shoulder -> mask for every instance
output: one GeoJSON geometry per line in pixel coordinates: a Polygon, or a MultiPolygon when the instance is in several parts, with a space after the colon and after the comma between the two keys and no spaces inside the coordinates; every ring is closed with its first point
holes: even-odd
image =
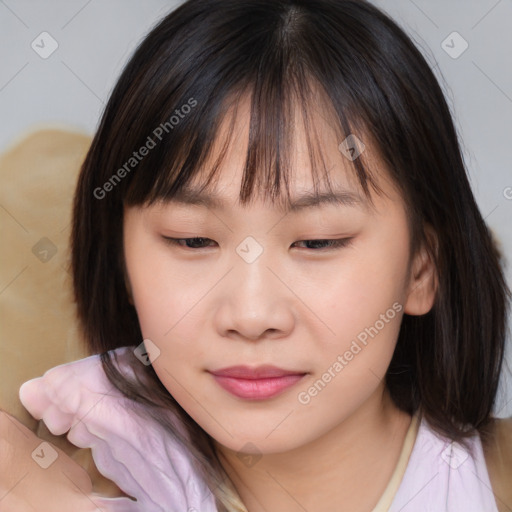
{"type": "Polygon", "coordinates": [[[496,457],[501,464],[512,464],[512,417],[506,418],[492,418],[487,425],[480,430],[480,434],[485,455],[490,457],[496,457]]]}
{"type": "Polygon", "coordinates": [[[490,423],[480,430],[483,450],[492,487],[495,496],[499,511],[509,511],[512,507],[512,417],[507,418],[492,418],[490,423]]]}

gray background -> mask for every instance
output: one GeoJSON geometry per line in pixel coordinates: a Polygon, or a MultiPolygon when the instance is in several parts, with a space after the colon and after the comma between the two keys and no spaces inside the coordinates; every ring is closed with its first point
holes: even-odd
{"type": "MultiPolygon", "coordinates": [[[[165,0],[50,0],[42,1],[18,0],[0,0],[0,151],[5,150],[28,132],[43,127],[61,127],[93,134],[110,91],[135,46],[157,21],[180,2],[165,0]],[[42,32],[48,32],[58,43],[57,51],[44,60],[30,46],[42,32]]],[[[461,140],[473,190],[483,215],[502,243],[505,258],[512,263],[512,51],[512,2],[508,0],[458,0],[454,1],[398,0],[391,2],[374,0],[374,4],[385,10],[409,33],[432,66],[441,83],[451,108],[461,140]],[[459,36],[449,36],[455,31],[467,42],[468,47],[458,58],[453,58],[464,46],[459,36]]],[[[496,414],[500,416],[512,416],[512,379],[504,373],[496,414]]],[[[512,270],[509,264],[506,270],[508,283],[512,285],[512,270]]]]}

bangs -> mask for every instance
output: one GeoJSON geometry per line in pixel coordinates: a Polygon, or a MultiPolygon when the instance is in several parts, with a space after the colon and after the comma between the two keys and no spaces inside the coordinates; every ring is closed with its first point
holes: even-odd
{"type": "MultiPolygon", "coordinates": [[[[370,188],[380,193],[365,153],[349,147],[355,141],[378,152],[378,145],[368,137],[372,131],[364,119],[368,103],[364,89],[340,81],[340,75],[330,77],[328,70],[335,64],[318,58],[312,47],[307,55],[294,39],[300,36],[301,18],[294,11],[279,19],[280,25],[269,31],[254,30],[258,20],[250,20],[254,36],[232,34],[221,50],[211,48],[193,56],[199,60],[192,73],[189,68],[182,77],[174,73],[159,77],[165,83],[151,100],[145,99],[148,108],[138,107],[137,134],[130,145],[135,148],[147,145],[151,139],[155,145],[120,187],[123,204],[130,206],[169,201],[182,189],[202,175],[201,190],[208,190],[222,165],[235,130],[240,103],[248,99],[250,106],[249,135],[245,156],[239,198],[241,205],[257,198],[287,208],[290,201],[290,184],[292,180],[294,147],[300,130],[305,134],[314,194],[322,190],[332,191],[331,168],[324,162],[325,145],[316,128],[315,119],[321,118],[335,134],[342,160],[352,168],[363,192],[372,205],[370,188]],[[229,130],[220,130],[226,124],[229,130]]],[[[344,66],[353,67],[349,61],[344,66]]]]}
{"type": "Polygon", "coordinates": [[[293,179],[293,155],[297,147],[297,138],[300,130],[304,133],[311,171],[314,195],[324,190],[332,191],[332,178],[333,165],[329,167],[324,158],[325,144],[318,133],[316,120],[320,118],[335,132],[341,160],[343,155],[358,179],[359,185],[371,205],[370,187],[380,193],[365,155],[357,145],[368,145],[367,132],[357,120],[351,122],[344,113],[338,114],[317,82],[313,88],[310,81],[300,79],[293,82],[279,75],[274,82],[267,79],[252,86],[227,94],[217,118],[210,104],[196,105],[195,115],[181,122],[181,131],[175,127],[162,143],[159,155],[160,165],[156,168],[149,160],[139,165],[124,199],[125,205],[149,205],[170,200],[180,191],[201,175],[203,179],[199,187],[201,191],[208,191],[218,176],[235,133],[235,126],[239,116],[240,104],[248,97],[250,103],[249,132],[239,196],[240,204],[245,205],[256,198],[287,209],[290,203],[290,185],[293,179]],[[272,82],[281,84],[280,88],[272,87],[272,82]],[[213,119],[212,123],[204,123],[203,119],[213,119]],[[222,126],[228,126],[228,130],[222,130],[222,126]]]}

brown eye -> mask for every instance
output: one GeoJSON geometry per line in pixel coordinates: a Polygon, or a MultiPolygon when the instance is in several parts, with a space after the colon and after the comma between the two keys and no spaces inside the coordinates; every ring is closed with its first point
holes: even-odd
{"type": "Polygon", "coordinates": [[[295,242],[295,244],[307,244],[307,249],[319,250],[326,249],[334,249],[341,248],[347,246],[351,242],[352,238],[345,238],[341,239],[320,239],[306,240],[295,242]]]}
{"type": "Polygon", "coordinates": [[[207,242],[213,242],[213,240],[206,238],[201,237],[185,238],[175,238],[167,237],[163,236],[162,238],[169,244],[185,248],[194,249],[198,249],[206,247],[207,242]]]}

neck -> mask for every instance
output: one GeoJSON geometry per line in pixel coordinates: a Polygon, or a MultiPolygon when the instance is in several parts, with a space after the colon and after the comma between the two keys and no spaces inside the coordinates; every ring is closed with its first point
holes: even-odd
{"type": "Polygon", "coordinates": [[[215,442],[219,458],[249,512],[267,512],[273,510],[284,512],[312,512],[330,510],[372,510],[387,486],[398,460],[407,430],[411,421],[411,416],[401,411],[393,404],[386,388],[382,385],[362,406],[333,429],[314,441],[287,452],[266,454],[252,467],[246,467],[235,452],[215,442]]]}

